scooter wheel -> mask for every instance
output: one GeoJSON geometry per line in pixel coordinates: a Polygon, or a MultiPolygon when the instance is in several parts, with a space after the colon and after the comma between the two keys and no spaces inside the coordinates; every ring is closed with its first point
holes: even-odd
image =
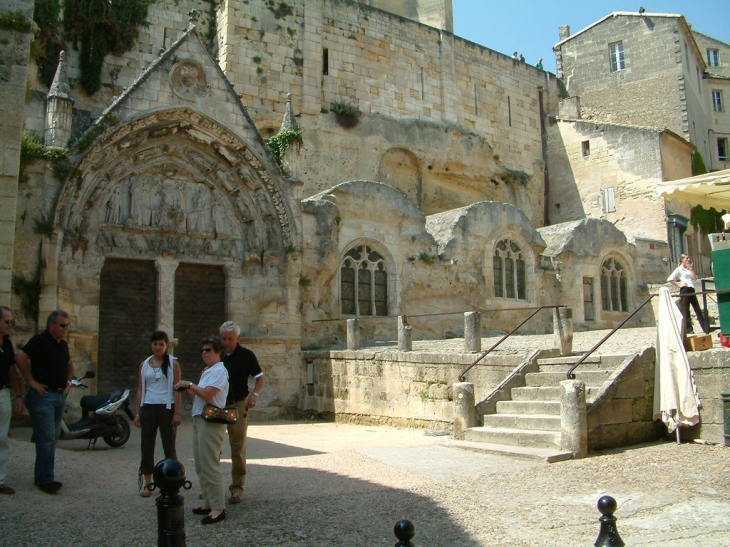
{"type": "Polygon", "coordinates": [[[105,443],[111,447],[116,448],[123,446],[130,438],[131,430],[130,426],[126,419],[118,415],[116,425],[113,432],[102,437],[105,443]]]}

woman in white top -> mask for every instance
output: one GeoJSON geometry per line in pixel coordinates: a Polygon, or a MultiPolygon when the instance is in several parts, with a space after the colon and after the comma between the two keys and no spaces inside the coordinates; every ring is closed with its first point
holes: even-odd
{"type": "Polygon", "coordinates": [[[681,254],[679,266],[672,272],[667,281],[679,288],[681,298],[680,307],[685,323],[686,333],[694,333],[689,312],[689,307],[691,303],[701,328],[705,333],[709,332],[697,298],[695,295],[695,283],[697,279],[690,257],[685,254],[681,254]]]}
{"type": "Polygon", "coordinates": [[[175,358],[167,353],[169,342],[167,334],[163,331],[155,331],[151,337],[152,355],[142,362],[139,367],[137,397],[137,409],[133,423],[141,429],[141,460],[139,473],[140,483],[140,496],[150,498],[151,492],[147,487],[151,482],[155,463],[154,456],[157,432],[159,430],[165,458],[176,459],[176,448],[175,444],[176,428],[181,422],[180,411],[180,393],[173,390],[174,384],[180,381],[181,372],[179,364],[175,358]]]}
{"type": "Polygon", "coordinates": [[[193,431],[193,449],[196,472],[201,485],[203,505],[192,509],[194,514],[207,515],[201,520],[202,524],[213,524],[226,519],[223,483],[220,471],[221,448],[226,431],[226,425],[207,421],[201,417],[206,402],[221,408],[225,407],[229,389],[228,373],[221,359],[223,348],[220,337],[214,336],[203,340],[201,344],[202,359],[205,366],[198,384],[187,381],[180,381],[175,386],[175,390],[185,390],[192,401],[193,431]]]}

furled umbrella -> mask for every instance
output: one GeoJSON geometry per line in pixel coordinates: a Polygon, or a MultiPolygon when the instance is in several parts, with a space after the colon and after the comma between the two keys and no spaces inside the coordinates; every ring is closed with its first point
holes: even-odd
{"type": "Polygon", "coordinates": [[[677,442],[680,443],[679,426],[693,426],[700,421],[699,409],[701,404],[682,339],[683,316],[673,300],[667,287],[660,288],[658,312],[654,399],[654,420],[660,419],[666,423],[669,432],[677,431],[677,442]]]}

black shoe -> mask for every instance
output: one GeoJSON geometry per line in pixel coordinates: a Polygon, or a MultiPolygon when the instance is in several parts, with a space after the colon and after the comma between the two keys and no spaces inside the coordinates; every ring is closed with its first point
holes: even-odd
{"type": "Polygon", "coordinates": [[[197,507],[192,509],[192,513],[198,515],[206,515],[208,514],[213,510],[209,507],[197,507]]]}
{"type": "Polygon", "coordinates": [[[48,494],[56,494],[60,488],[60,483],[55,481],[47,483],[39,484],[36,486],[42,491],[48,494]]]}
{"type": "Polygon", "coordinates": [[[12,488],[4,484],[0,484],[0,494],[6,495],[10,495],[15,494],[15,490],[12,488]]]}
{"type": "Polygon", "coordinates": [[[226,519],[226,513],[224,509],[217,517],[212,517],[209,515],[200,520],[203,525],[212,524],[222,521],[226,519]]]}

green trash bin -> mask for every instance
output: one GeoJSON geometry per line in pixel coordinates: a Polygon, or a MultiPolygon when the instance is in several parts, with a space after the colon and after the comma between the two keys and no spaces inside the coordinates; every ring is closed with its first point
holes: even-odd
{"type": "Polygon", "coordinates": [[[723,335],[730,335],[730,292],[721,292],[724,291],[730,291],[730,247],[723,249],[717,249],[712,251],[713,270],[715,287],[718,292],[717,297],[720,322],[720,330],[723,335]]]}

